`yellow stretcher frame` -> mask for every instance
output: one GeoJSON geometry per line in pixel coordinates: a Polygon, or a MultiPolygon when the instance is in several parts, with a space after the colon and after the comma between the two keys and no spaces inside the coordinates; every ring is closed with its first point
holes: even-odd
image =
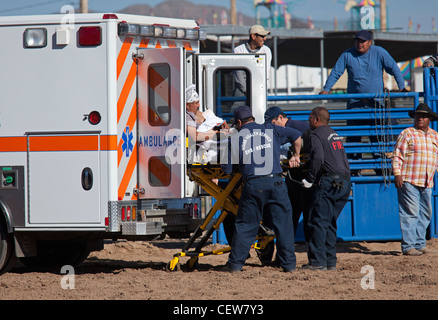
{"type": "MultiPolygon", "coordinates": [[[[166,266],[166,271],[173,271],[181,269],[179,263],[181,257],[190,257],[186,265],[189,269],[193,269],[197,265],[199,257],[210,255],[218,255],[230,252],[232,247],[228,246],[218,250],[202,251],[202,248],[216,229],[217,231],[229,212],[237,216],[238,205],[243,184],[240,173],[228,175],[223,172],[220,165],[215,165],[209,164],[205,165],[201,164],[192,164],[188,166],[187,174],[191,180],[197,183],[211,196],[216,199],[216,203],[212,207],[202,223],[198,227],[184,246],[182,250],[174,255],[172,260],[166,266]],[[229,179],[228,185],[224,188],[213,182],[213,179],[229,179]],[[211,222],[218,210],[222,212],[212,225],[211,222]],[[194,250],[190,250],[194,243],[202,234],[202,237],[196,246],[194,250]]],[[[269,242],[274,240],[276,237],[269,233],[262,235],[258,235],[255,240],[259,241],[253,247],[257,249],[263,249],[269,242]]]]}

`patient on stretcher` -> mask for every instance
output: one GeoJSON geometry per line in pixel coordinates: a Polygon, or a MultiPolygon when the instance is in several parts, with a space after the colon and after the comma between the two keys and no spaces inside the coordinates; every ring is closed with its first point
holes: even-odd
{"type": "Polygon", "coordinates": [[[200,105],[199,101],[199,97],[195,89],[195,85],[191,84],[186,90],[186,124],[189,141],[189,154],[188,158],[190,162],[206,163],[211,162],[216,160],[220,143],[218,136],[228,135],[230,129],[227,123],[223,119],[216,116],[210,109],[202,113],[199,109],[200,105]],[[196,148],[191,147],[196,142],[196,148]]]}

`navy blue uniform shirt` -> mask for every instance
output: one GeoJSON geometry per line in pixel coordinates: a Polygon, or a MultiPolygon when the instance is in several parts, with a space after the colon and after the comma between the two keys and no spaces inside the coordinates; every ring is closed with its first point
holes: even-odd
{"type": "Polygon", "coordinates": [[[238,134],[230,138],[228,148],[228,159],[227,163],[222,163],[222,169],[227,174],[231,174],[233,170],[233,165],[238,165],[239,172],[241,172],[244,179],[254,176],[257,176],[282,173],[282,169],[280,163],[280,149],[281,145],[289,142],[293,143],[301,136],[301,132],[295,129],[282,127],[270,124],[259,124],[255,122],[251,122],[242,126],[238,134]]]}
{"type": "Polygon", "coordinates": [[[311,183],[318,179],[323,173],[350,175],[350,170],[344,147],[340,137],[338,135],[332,128],[326,125],[327,126],[321,126],[311,131],[310,136],[310,165],[306,180],[311,183]]]}
{"type": "Polygon", "coordinates": [[[310,130],[310,126],[308,121],[304,121],[298,120],[288,119],[288,120],[285,125],[287,127],[295,129],[301,132],[301,133],[305,133],[309,128],[310,130]]]}

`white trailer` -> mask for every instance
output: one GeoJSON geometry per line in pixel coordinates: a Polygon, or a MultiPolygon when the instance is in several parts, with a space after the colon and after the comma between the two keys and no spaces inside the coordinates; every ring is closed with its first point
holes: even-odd
{"type": "Polygon", "coordinates": [[[42,264],[51,265],[76,264],[82,262],[91,250],[102,249],[102,239],[148,239],[159,236],[188,234],[196,228],[199,221],[202,203],[196,189],[186,177],[185,86],[195,82],[203,106],[216,112],[229,111],[231,104],[223,102],[223,96],[231,96],[233,86],[231,72],[237,69],[247,71],[250,90],[245,103],[252,105],[257,122],[262,121],[266,103],[266,63],[263,55],[200,54],[200,41],[206,37],[194,20],[100,13],[93,14],[0,17],[0,37],[4,44],[0,53],[0,219],[0,273],[13,266],[17,258],[29,265],[42,264]],[[169,146],[177,148],[179,160],[171,164],[165,157],[169,146]]]}

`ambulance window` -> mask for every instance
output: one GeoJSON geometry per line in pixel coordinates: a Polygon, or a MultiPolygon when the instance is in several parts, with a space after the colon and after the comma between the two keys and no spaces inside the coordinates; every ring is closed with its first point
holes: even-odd
{"type": "Polygon", "coordinates": [[[237,106],[244,105],[251,105],[250,96],[251,98],[250,90],[251,86],[250,81],[251,76],[249,70],[245,69],[217,69],[215,76],[215,111],[218,116],[227,118],[227,116],[231,117],[233,111],[237,106]]]}
{"type": "Polygon", "coordinates": [[[165,157],[151,157],[149,160],[149,184],[152,186],[169,186],[171,181],[171,166],[166,161],[165,157]]]}
{"type": "Polygon", "coordinates": [[[150,125],[155,126],[167,126],[170,122],[171,118],[170,109],[170,68],[168,64],[151,64],[148,71],[149,87],[148,120],[150,125]]]}

